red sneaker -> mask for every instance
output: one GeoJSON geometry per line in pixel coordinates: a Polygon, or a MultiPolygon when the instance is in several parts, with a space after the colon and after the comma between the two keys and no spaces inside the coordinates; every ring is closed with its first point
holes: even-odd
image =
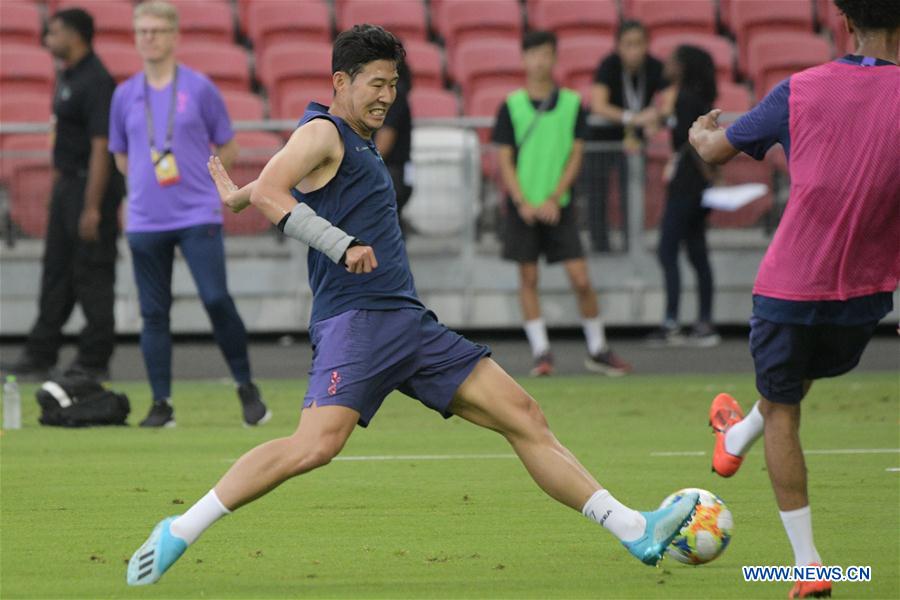
{"type": "MultiPolygon", "coordinates": [[[[830,581],[800,581],[796,582],[788,596],[789,599],[798,598],[818,598],[831,597],[832,588],[830,581]]],[[[809,566],[822,566],[815,563],[809,566]]]]}
{"type": "Polygon", "coordinates": [[[543,377],[552,375],[554,370],[553,358],[551,352],[545,352],[536,358],[534,365],[529,374],[533,377],[543,377]]]}
{"type": "Polygon", "coordinates": [[[736,473],[743,461],[743,457],[728,453],[725,448],[725,434],[733,425],[741,421],[744,416],[738,403],[730,395],[723,393],[716,396],[711,405],[709,415],[709,422],[716,437],[712,465],[712,470],[723,477],[730,477],[736,473]]]}

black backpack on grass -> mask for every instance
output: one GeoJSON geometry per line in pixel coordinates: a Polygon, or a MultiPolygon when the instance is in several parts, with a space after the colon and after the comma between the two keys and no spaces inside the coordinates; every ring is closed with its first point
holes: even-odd
{"type": "Polygon", "coordinates": [[[131,408],[127,396],[106,389],[98,382],[86,376],[73,376],[45,382],[36,393],[36,399],[41,408],[41,414],[39,421],[42,425],[68,427],[81,427],[101,425],[124,425],[131,408]]]}

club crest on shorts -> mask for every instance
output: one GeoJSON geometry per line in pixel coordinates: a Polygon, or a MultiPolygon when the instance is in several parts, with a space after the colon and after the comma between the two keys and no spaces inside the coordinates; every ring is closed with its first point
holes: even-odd
{"type": "Polygon", "coordinates": [[[337,386],[341,381],[341,377],[338,371],[332,371],[331,375],[330,384],[328,388],[328,395],[332,396],[336,395],[337,391],[337,386]]]}

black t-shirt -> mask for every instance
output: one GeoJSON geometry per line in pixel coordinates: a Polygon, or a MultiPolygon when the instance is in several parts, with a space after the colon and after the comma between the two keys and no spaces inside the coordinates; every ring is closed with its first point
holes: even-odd
{"type": "MultiPolygon", "coordinates": [[[[492,142],[501,145],[507,145],[516,148],[516,137],[507,102],[504,101],[499,108],[491,138],[492,142]]],[[[584,107],[580,105],[575,127],[574,138],[582,140],[586,139],[588,133],[587,120],[587,112],[584,107]]],[[[555,89],[546,110],[550,111],[554,109],[557,103],[559,95],[559,90],[555,89]]],[[[543,99],[535,99],[531,98],[532,105],[537,109],[541,106],[543,99]]],[[[517,157],[517,151],[513,154],[517,157]]]]}
{"type": "MultiPolygon", "coordinates": [[[[616,53],[612,53],[602,60],[595,71],[594,84],[604,84],[609,90],[609,103],[620,108],[625,108],[623,81],[623,66],[620,56],[616,53]]],[[[655,94],[669,85],[663,75],[663,63],[648,54],[642,68],[645,79],[645,87],[643,96],[641,100],[641,109],[649,106],[655,94]]],[[[592,128],[593,139],[602,140],[621,140],[624,136],[624,130],[621,125],[592,128]]],[[[638,74],[634,75],[633,84],[637,87],[639,79],[638,74]]]]}
{"type": "Polygon", "coordinates": [[[91,139],[95,137],[108,137],[109,116],[112,97],[116,84],[96,54],[90,53],[78,63],[58,74],[53,102],[53,111],[56,118],[56,132],[53,153],[54,167],[65,173],[79,173],[87,170],[91,151],[91,139]]]}
{"type": "Polygon", "coordinates": [[[670,194],[679,195],[698,198],[708,184],[698,163],[699,158],[688,142],[689,129],[698,117],[709,112],[712,108],[711,104],[704,101],[695,94],[687,90],[680,90],[676,99],[674,114],[671,121],[673,150],[676,154],[680,154],[674,175],[669,184],[670,194]]]}

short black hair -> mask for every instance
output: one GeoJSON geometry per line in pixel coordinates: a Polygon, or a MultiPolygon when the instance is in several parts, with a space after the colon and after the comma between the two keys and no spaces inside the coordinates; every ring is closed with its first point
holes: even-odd
{"type": "Polygon", "coordinates": [[[890,30],[900,27],[900,3],[896,0],[835,0],[835,4],[840,11],[847,16],[856,27],[862,30],[890,30]]]}
{"type": "Polygon", "coordinates": [[[717,89],[715,67],[713,60],[709,53],[703,49],[689,45],[681,45],[676,48],[674,56],[681,68],[681,79],[679,83],[682,88],[691,92],[704,102],[711,105],[717,97],[717,89]]]}
{"type": "Polygon", "coordinates": [[[352,80],[368,63],[378,60],[387,60],[394,61],[399,66],[404,60],[406,55],[404,47],[397,37],[379,26],[368,24],[360,24],[340,33],[334,41],[332,59],[332,72],[342,71],[350,75],[352,80]]]}
{"type": "Polygon", "coordinates": [[[82,39],[88,46],[92,45],[94,34],[94,19],[88,12],[80,8],[70,8],[57,11],[50,20],[59,20],[64,26],[77,32],[82,39]]]}
{"type": "Polygon", "coordinates": [[[626,19],[621,22],[616,32],[616,42],[620,41],[623,35],[629,31],[634,30],[638,30],[643,34],[645,38],[649,36],[646,28],[643,23],[637,20],[630,20],[626,19]]]}
{"type": "Polygon", "coordinates": [[[557,36],[552,31],[539,30],[526,33],[523,37],[522,42],[522,50],[525,51],[547,44],[551,45],[555,51],[557,47],[557,36]]]}

